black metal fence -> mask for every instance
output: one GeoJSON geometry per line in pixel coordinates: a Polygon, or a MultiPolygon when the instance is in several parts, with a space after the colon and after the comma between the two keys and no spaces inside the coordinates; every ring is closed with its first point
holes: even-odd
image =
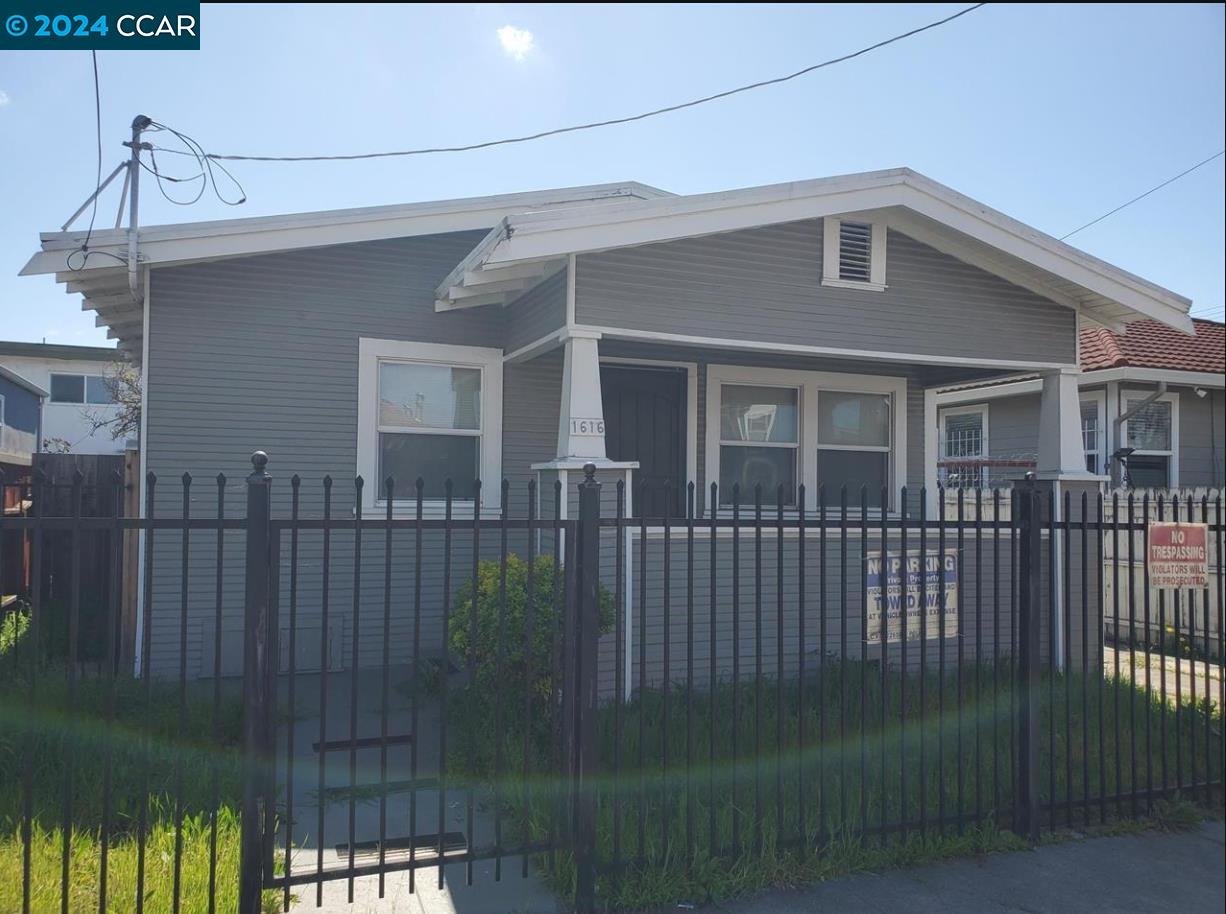
{"type": "Polygon", "coordinates": [[[145,518],[83,518],[84,485],[76,478],[67,508],[0,520],[0,533],[21,537],[36,568],[57,541],[68,551],[66,605],[52,608],[36,589],[6,615],[0,634],[0,679],[6,718],[0,737],[0,842],[14,861],[0,881],[0,908],[18,910],[242,911],[353,898],[362,884],[453,887],[536,874],[586,910],[619,903],[652,874],[687,879],[704,866],[781,854],[821,855],[847,843],[888,847],[1005,827],[1035,840],[1042,830],[1144,815],[1172,796],[1218,801],[1223,778],[1222,501],[1130,503],[1089,493],[1052,494],[1029,480],[1010,490],[920,493],[719,491],[670,493],[652,503],[686,506],[680,516],[635,516],[644,491],[591,466],[577,489],[556,479],[483,499],[427,498],[425,488],[293,479],[274,485],[259,454],[237,513],[229,480],[145,482],[145,518]],[[1207,523],[1211,575],[1204,589],[1150,589],[1144,559],[1151,520],[1207,523]],[[103,594],[81,573],[84,542],[100,537],[117,570],[128,531],[142,535],[138,669],[120,669],[115,637],[121,576],[107,577],[103,594]]]}

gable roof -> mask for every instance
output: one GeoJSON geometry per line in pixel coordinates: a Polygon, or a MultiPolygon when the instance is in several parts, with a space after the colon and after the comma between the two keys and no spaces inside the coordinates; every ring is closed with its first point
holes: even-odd
{"type": "MultiPolygon", "coordinates": [[[[634,200],[643,201],[669,195],[667,191],[630,181],[467,198],[326,211],[177,224],[142,226],[139,230],[139,253],[141,267],[185,263],[399,237],[488,229],[509,214],[578,207],[593,209],[634,200]]],[[[108,338],[119,339],[119,349],[139,361],[143,328],[141,300],[130,292],[126,261],[127,230],[95,230],[90,236],[90,250],[99,254],[84,263],[69,260],[87,238],[85,230],[42,232],[40,248],[20,271],[20,275],[54,274],[68,293],[83,295],[83,309],[97,311],[96,326],[108,328],[108,338]]]]}
{"type": "Polygon", "coordinates": [[[504,281],[500,270],[527,271],[532,264],[554,265],[540,270],[544,275],[570,255],[659,242],[831,215],[870,214],[924,243],[1076,310],[1103,326],[1120,327],[1127,321],[1149,318],[1190,333],[1190,300],[1101,260],[911,170],[900,168],[724,192],[628,202],[597,209],[586,207],[563,211],[511,215],[502,220],[438,288],[439,311],[513,299],[524,288],[504,281]]]}
{"type": "Polygon", "coordinates": [[[1194,335],[1188,336],[1156,321],[1148,320],[1131,322],[1121,334],[1102,327],[1085,327],[1080,332],[1080,360],[1083,371],[1089,372],[1102,369],[1124,367],[1162,369],[1182,371],[1226,373],[1226,324],[1193,317],[1194,335]]]}

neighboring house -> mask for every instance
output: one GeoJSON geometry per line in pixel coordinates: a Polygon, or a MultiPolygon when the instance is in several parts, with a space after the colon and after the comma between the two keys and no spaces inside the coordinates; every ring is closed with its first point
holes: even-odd
{"type": "Polygon", "coordinates": [[[42,432],[43,402],[49,393],[33,381],[0,363],[0,470],[4,470],[6,482],[13,483],[28,476],[33,455],[39,451],[42,432]]]}
{"type": "Polygon", "coordinates": [[[125,448],[125,439],[114,439],[108,427],[95,428],[95,422],[115,417],[119,412],[106,379],[113,375],[116,359],[122,355],[114,348],[4,341],[0,341],[0,364],[22,375],[49,392],[44,408],[43,427],[43,448],[78,454],[121,454],[125,448]]]}
{"type": "MultiPolygon", "coordinates": [[[[0,511],[5,515],[14,516],[23,514],[29,507],[29,488],[32,459],[39,449],[43,402],[47,392],[26,378],[0,364],[0,511]]],[[[25,593],[29,566],[29,545],[18,531],[0,531],[0,612],[8,607],[20,594],[25,593]]]]}
{"type": "MultiPolygon", "coordinates": [[[[1226,326],[1219,322],[1195,319],[1192,337],[1154,320],[1132,322],[1121,333],[1101,326],[1083,326],[1080,332],[1079,406],[1086,471],[1135,488],[1222,487],[1226,480],[1226,326]]],[[[1034,464],[1039,448],[1041,379],[1032,378],[952,389],[937,393],[940,447],[939,480],[952,488],[1006,484],[1034,464]]]]}
{"type": "MultiPolygon", "coordinates": [[[[848,486],[855,505],[862,485],[874,509],[914,508],[938,450],[937,393],[951,386],[1038,375],[1037,471],[1044,483],[1068,490],[1100,484],[1084,463],[1079,403],[1078,328],[1092,323],[1116,329],[1145,318],[1190,333],[1189,300],[1112,266],[905,168],[721,193],[679,197],[634,183],[368,209],[141,228],[138,264],[114,266],[128,251],[126,232],[95,231],[90,249],[112,253],[69,272],[65,258],[81,244],[82,233],[49,233],[23,272],[66,277],[145,372],[142,461],[160,480],[156,507],[163,516],[181,511],[180,474],[193,473],[198,512],[214,510],[203,488],[224,471],[238,500],[252,450],[270,453],[277,515],[288,513],[290,475],[303,477],[302,511],[319,513],[321,476],[334,476],[333,516],[346,516],[356,507],[347,476],[362,474],[364,511],[384,511],[378,480],[394,474],[403,493],[418,475],[425,479],[426,512],[440,511],[444,476],[455,479],[456,516],[474,511],[473,478],[483,479],[479,509],[498,516],[501,478],[510,482],[512,516],[524,516],[527,481],[537,479],[544,493],[560,480],[570,493],[590,460],[606,482],[631,481],[630,511],[680,512],[685,481],[697,484],[696,509],[706,513],[710,484],[719,484],[719,508],[729,508],[736,483],[746,504],[761,483],[768,505],[781,485],[787,511],[796,508],[802,482],[808,510],[848,486]]],[[[179,538],[165,535],[153,548],[153,664],[177,667],[179,600],[188,600],[188,669],[208,670],[215,603],[209,588],[181,589],[179,538]]],[[[242,599],[239,579],[224,601],[225,653],[239,656],[242,599]]],[[[439,564],[429,564],[423,644],[439,644],[439,564]]],[[[313,636],[345,641],[346,599],[336,596],[329,630],[313,636]]],[[[302,560],[319,571],[318,542],[304,538],[302,560]]],[[[297,610],[307,626],[320,612],[301,595],[297,610]]],[[[338,595],[351,579],[338,565],[330,581],[338,595]]],[[[381,601],[381,582],[364,581],[371,601],[381,601]]],[[[374,663],[381,646],[376,638],[361,648],[374,663]]],[[[395,650],[404,651],[405,626],[396,627],[395,650]]]]}

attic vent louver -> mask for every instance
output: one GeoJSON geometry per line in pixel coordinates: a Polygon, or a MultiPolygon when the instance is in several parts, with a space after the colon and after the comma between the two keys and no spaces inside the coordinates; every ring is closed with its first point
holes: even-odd
{"type": "Polygon", "coordinates": [[[871,282],[872,236],[872,228],[871,224],[842,220],[840,224],[839,249],[839,278],[846,281],[863,282],[871,282]]]}

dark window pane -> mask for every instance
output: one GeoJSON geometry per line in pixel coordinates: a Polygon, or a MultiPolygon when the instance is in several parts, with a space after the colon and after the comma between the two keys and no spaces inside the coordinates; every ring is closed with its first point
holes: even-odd
{"type": "Polygon", "coordinates": [[[108,405],[114,402],[111,390],[111,385],[104,376],[86,376],[86,399],[88,403],[98,405],[108,405]]]}
{"type": "Polygon", "coordinates": [[[379,435],[380,455],[378,484],[380,492],[385,491],[384,482],[389,475],[394,478],[396,499],[407,501],[415,497],[417,477],[423,478],[425,498],[445,498],[445,480],[450,477],[453,481],[453,496],[458,499],[473,499],[475,490],[474,483],[478,473],[479,438],[474,436],[419,434],[384,434],[379,435]]]}
{"type": "MultiPolygon", "coordinates": [[[[1127,446],[1143,450],[1170,450],[1171,444],[1172,403],[1165,401],[1156,401],[1144,407],[1127,420],[1127,446]]],[[[1128,399],[1126,408],[1130,410],[1144,401],[1128,399]]]]}
{"type": "Polygon", "coordinates": [[[1164,456],[1140,455],[1133,454],[1127,461],[1128,474],[1130,485],[1135,488],[1165,488],[1169,486],[1169,458],[1164,456]]]}
{"type": "Polygon", "coordinates": [[[796,450],[791,448],[775,448],[744,446],[725,446],[721,448],[719,481],[721,504],[731,504],[733,485],[740,484],[740,504],[753,504],[755,496],[754,491],[756,485],[762,485],[762,505],[775,505],[777,501],[777,488],[781,483],[784,488],[784,505],[795,505],[795,480],[796,450]]]}
{"type": "Polygon", "coordinates": [[[881,489],[886,484],[888,468],[888,454],[884,452],[871,452],[835,450],[819,450],[817,457],[817,483],[826,487],[825,497],[827,505],[839,505],[841,489],[846,484],[848,507],[858,507],[860,503],[860,486],[867,486],[867,504],[878,509],[881,505],[881,489]]]}
{"type": "Polygon", "coordinates": [[[84,375],[69,375],[51,374],[50,390],[52,402],[65,403],[84,403],[85,383],[84,375]]]}

